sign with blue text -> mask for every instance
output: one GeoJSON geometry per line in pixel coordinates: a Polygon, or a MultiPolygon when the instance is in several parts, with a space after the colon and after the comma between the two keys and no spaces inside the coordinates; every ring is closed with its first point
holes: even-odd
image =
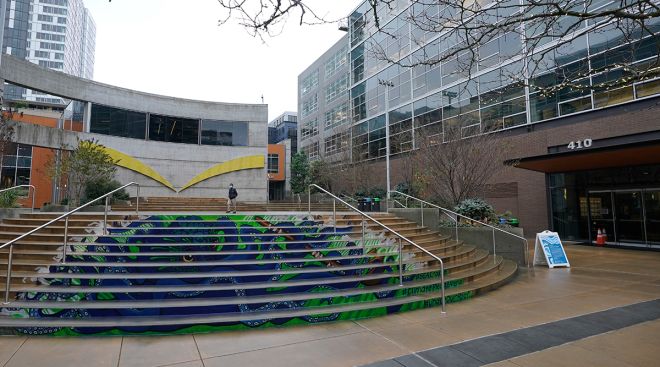
{"type": "Polygon", "coordinates": [[[546,231],[536,234],[534,261],[534,265],[546,265],[550,268],[561,266],[570,267],[570,265],[558,234],[559,233],[546,231]]]}

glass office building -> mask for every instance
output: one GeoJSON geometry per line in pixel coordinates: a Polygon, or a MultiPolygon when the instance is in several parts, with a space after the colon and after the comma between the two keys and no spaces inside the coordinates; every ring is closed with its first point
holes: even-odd
{"type": "MultiPolygon", "coordinates": [[[[95,48],[96,36],[96,25],[90,12],[84,5],[83,0],[6,0],[5,30],[3,44],[3,52],[21,58],[42,66],[76,76],[92,80],[94,73],[95,48]]],[[[64,99],[8,84],[5,88],[5,100],[22,100],[58,104],[67,104],[64,99]]]]}
{"type": "MultiPolygon", "coordinates": [[[[417,148],[420,137],[432,135],[436,141],[446,141],[448,131],[460,131],[462,138],[496,130],[498,139],[514,139],[510,160],[532,155],[545,159],[578,137],[571,137],[572,126],[590,127],[594,133],[593,145],[575,150],[614,149],[605,141],[612,137],[632,135],[619,139],[622,149],[640,139],[640,133],[654,134],[660,128],[651,106],[660,92],[660,78],[647,77],[636,79],[631,70],[657,69],[659,20],[655,19],[646,22],[644,31],[638,31],[633,23],[626,36],[613,24],[559,18],[556,25],[559,29],[570,29],[569,36],[562,39],[541,34],[539,28],[522,25],[514,32],[503,33],[453,57],[438,59],[461,44],[460,37],[446,28],[440,33],[421,28],[411,19],[426,20],[427,25],[445,16],[449,9],[433,2],[397,0],[377,8],[379,26],[377,28],[371,3],[364,1],[348,16],[348,35],[344,44],[348,53],[349,90],[345,98],[350,110],[349,122],[333,128],[332,135],[344,137],[346,141],[338,147],[335,139],[323,134],[323,116],[332,110],[319,104],[332,83],[324,81],[325,71],[318,63],[329,59],[328,52],[299,76],[300,139],[302,148],[313,159],[338,149],[349,150],[349,159],[381,164],[386,154],[386,120],[390,123],[390,154],[394,157],[417,148]],[[642,122],[628,121],[626,114],[648,108],[642,122]],[[529,37],[539,37],[535,55],[526,51],[529,37]],[[536,139],[547,145],[532,147],[524,139],[536,139]]],[[[621,244],[660,245],[654,230],[660,223],[654,215],[660,178],[655,174],[660,160],[642,163],[635,153],[628,160],[607,168],[592,163],[577,167],[567,167],[565,172],[528,168],[545,174],[546,187],[542,191],[530,186],[539,182],[538,173],[519,173],[531,178],[501,178],[493,184],[507,185],[515,197],[508,201],[496,196],[491,202],[502,202],[501,211],[512,209],[531,230],[554,229],[567,238],[579,240],[595,240],[597,229],[609,223],[610,242],[621,244]],[[525,204],[530,201],[548,203],[529,209],[525,204]],[[624,172],[632,179],[616,181],[624,172]],[[600,212],[613,214],[611,218],[599,218],[600,212]],[[595,202],[602,203],[603,209],[597,211],[595,202]],[[603,182],[603,175],[612,179],[603,182]]],[[[502,0],[493,23],[519,12],[524,1],[502,0]]],[[[591,0],[585,3],[591,11],[619,6],[619,1],[591,0]]]]}
{"type": "MultiPolygon", "coordinates": [[[[556,42],[562,45],[548,52],[523,58],[523,36],[510,32],[479,46],[474,52],[466,52],[448,60],[430,65],[424,63],[446,53],[460,42],[455,34],[422,32],[408,19],[412,17],[435,18],[447,10],[438,5],[413,6],[406,0],[392,2],[391,8],[378,9],[381,32],[376,29],[373,12],[366,1],[349,16],[351,84],[350,94],[353,126],[352,135],[353,152],[361,159],[383,158],[385,151],[385,111],[387,106],[392,133],[390,149],[393,155],[414,148],[414,132],[422,133],[426,129],[441,133],[451,128],[460,128],[462,136],[469,136],[486,131],[503,130],[550,120],[573,114],[623,103],[655,95],[660,92],[660,79],[645,80],[612,90],[593,90],[588,87],[628,76],[623,69],[613,70],[599,74],[593,71],[602,69],[606,65],[627,61],[633,64],[657,63],[658,49],[656,37],[647,33],[632,42],[624,39],[621,31],[606,23],[595,28],[593,22],[585,21],[574,29],[574,36],[568,43],[548,36],[547,45],[537,46],[540,51],[556,42]],[[571,75],[592,75],[579,81],[581,88],[562,88],[551,93],[544,93],[571,75]],[[391,86],[385,86],[378,81],[389,81],[391,86]],[[385,57],[398,63],[384,61],[385,57]]],[[[498,6],[500,10],[514,14],[518,0],[509,0],[498,6]]],[[[646,24],[650,32],[660,32],[660,20],[646,24]]],[[[591,1],[591,6],[608,6],[613,1],[591,1]]],[[[498,14],[499,20],[509,14],[498,14]]]]}

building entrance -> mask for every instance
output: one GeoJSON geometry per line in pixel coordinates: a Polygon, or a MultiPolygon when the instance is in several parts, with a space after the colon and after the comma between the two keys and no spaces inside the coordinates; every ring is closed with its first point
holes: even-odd
{"type": "Polygon", "coordinates": [[[650,165],[550,174],[548,178],[552,227],[556,231],[566,240],[584,241],[597,244],[599,230],[606,235],[606,245],[654,248],[660,249],[660,165],[650,165]]]}
{"type": "Polygon", "coordinates": [[[642,189],[638,190],[588,191],[590,226],[590,240],[596,244],[599,231],[606,236],[606,244],[634,246],[660,246],[660,189],[642,189]]]}

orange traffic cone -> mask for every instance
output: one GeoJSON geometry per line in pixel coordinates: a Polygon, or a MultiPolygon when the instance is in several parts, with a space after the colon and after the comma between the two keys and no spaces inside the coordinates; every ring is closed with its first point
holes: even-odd
{"type": "Polygon", "coordinates": [[[604,239],[603,234],[600,228],[597,231],[596,244],[599,246],[603,246],[605,243],[604,239]]]}

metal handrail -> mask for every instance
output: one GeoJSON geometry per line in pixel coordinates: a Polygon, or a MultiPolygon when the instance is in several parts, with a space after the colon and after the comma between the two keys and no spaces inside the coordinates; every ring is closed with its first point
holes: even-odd
{"type": "MultiPolygon", "coordinates": [[[[515,234],[494,226],[471,218],[448,209],[407,194],[395,190],[391,190],[390,193],[394,193],[420,202],[424,205],[428,205],[439,209],[443,211],[443,213],[451,217],[448,213],[450,213],[456,217],[456,219],[452,218],[456,223],[456,240],[458,240],[458,218],[460,217],[479,224],[483,226],[491,228],[493,233],[493,255],[496,256],[496,250],[495,231],[501,232],[524,241],[524,248],[523,254],[526,266],[529,266],[529,244],[526,238],[515,234]]],[[[422,222],[423,220],[423,213],[422,215],[422,222]]]]}
{"type": "MultiPolygon", "coordinates": [[[[361,211],[335,195],[319,186],[315,184],[310,184],[308,187],[308,211],[311,216],[311,188],[313,187],[329,195],[333,198],[333,206],[336,201],[340,202],[350,209],[378,225],[398,237],[399,241],[399,257],[399,281],[400,285],[403,285],[402,254],[402,241],[404,241],[415,247],[433,258],[440,263],[440,274],[442,306],[442,312],[445,313],[446,305],[445,297],[444,264],[443,259],[415,243],[369,215],[361,211]]],[[[365,245],[364,239],[365,233],[364,219],[362,222],[362,235],[363,239],[362,243],[363,249],[365,245]]],[[[336,224],[336,212],[332,214],[335,216],[335,226],[336,224]]]]}
{"type": "Polygon", "coordinates": [[[140,183],[132,182],[107,193],[51,220],[46,223],[27,232],[1,245],[0,244],[0,249],[9,246],[6,283],[4,305],[9,303],[8,297],[9,297],[11,278],[11,272],[14,244],[18,241],[38,231],[43,229],[60,220],[65,219],[64,237],[62,255],[62,264],[66,263],[66,255],[68,244],[68,228],[69,216],[98,201],[105,198],[104,224],[103,226],[105,235],[107,228],[107,222],[108,200],[111,195],[130,186],[137,186],[137,195],[136,214],[139,215],[139,205],[140,183]]]}
{"type": "Polygon", "coordinates": [[[18,188],[27,187],[29,188],[28,191],[28,196],[30,195],[30,187],[32,190],[32,204],[31,211],[34,212],[35,205],[36,191],[36,187],[33,185],[27,184],[29,185],[19,185],[12,187],[0,190],[0,193],[13,190],[18,188]]]}

